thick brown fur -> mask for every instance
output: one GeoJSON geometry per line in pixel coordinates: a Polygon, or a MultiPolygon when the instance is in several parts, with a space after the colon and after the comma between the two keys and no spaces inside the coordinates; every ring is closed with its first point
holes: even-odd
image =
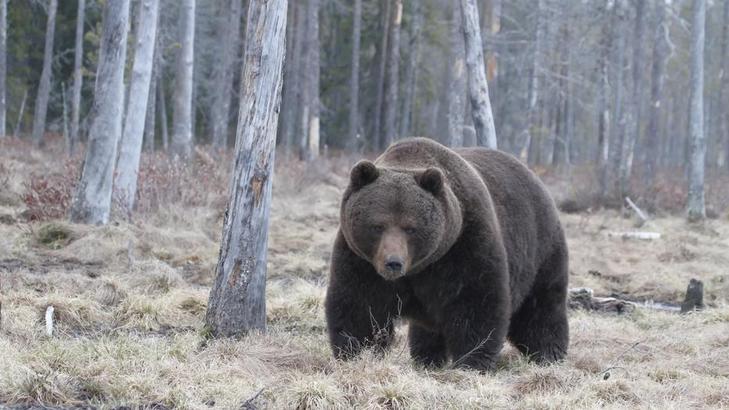
{"type": "Polygon", "coordinates": [[[336,357],[349,359],[367,347],[385,349],[392,340],[395,318],[402,317],[409,320],[409,342],[411,354],[418,363],[428,366],[440,366],[452,359],[454,366],[485,370],[491,369],[507,338],[523,353],[540,362],[552,362],[565,357],[568,343],[566,300],[568,273],[567,247],[556,208],[546,189],[535,175],[514,158],[502,152],[480,148],[449,149],[429,139],[415,138],[395,143],[374,162],[362,161],[352,169],[350,184],[342,199],[340,228],[334,246],[326,305],[326,316],[331,346],[336,357]]]}

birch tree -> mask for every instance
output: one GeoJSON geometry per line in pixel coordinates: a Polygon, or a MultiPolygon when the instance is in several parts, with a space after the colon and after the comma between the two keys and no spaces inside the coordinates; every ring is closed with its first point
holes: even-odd
{"type": "Polygon", "coordinates": [[[215,87],[212,112],[212,133],[213,147],[222,148],[226,147],[228,138],[228,121],[230,113],[230,105],[232,94],[234,66],[238,61],[240,48],[239,44],[240,26],[242,7],[242,0],[230,0],[229,6],[224,8],[223,18],[222,39],[219,54],[219,61],[214,70],[215,80],[215,87]]]}
{"type": "Polygon", "coordinates": [[[393,0],[391,20],[389,30],[387,61],[387,73],[385,87],[384,135],[385,147],[389,146],[397,137],[396,118],[398,102],[399,76],[400,44],[400,31],[402,20],[403,5],[402,0],[393,0]]]}
{"type": "Polygon", "coordinates": [[[689,125],[690,129],[690,153],[688,199],[688,221],[696,221],[703,220],[706,216],[704,194],[705,145],[703,109],[704,67],[705,17],[705,10],[706,4],[705,0],[694,0],[692,8],[691,43],[691,88],[689,125]]]}
{"type": "Polygon", "coordinates": [[[194,52],[195,18],[196,0],[182,0],[180,8],[180,49],[177,56],[175,82],[175,87],[173,91],[173,132],[171,146],[172,154],[184,159],[189,158],[192,148],[192,107],[194,52]]]}
{"type": "Polygon", "coordinates": [[[83,50],[85,11],[86,4],[85,0],[78,0],[78,4],[75,37],[74,64],[71,108],[70,141],[70,155],[74,154],[79,141],[79,124],[80,114],[81,92],[83,80],[83,50]]]}
{"type": "Polygon", "coordinates": [[[356,150],[357,146],[357,141],[359,133],[359,70],[361,33],[362,7],[362,0],[354,0],[353,11],[352,48],[352,57],[350,83],[349,131],[348,146],[350,150],[356,150]]]}
{"type": "Polygon", "coordinates": [[[48,16],[46,29],[44,53],[43,66],[39,83],[34,112],[32,133],[32,137],[35,145],[41,145],[45,130],[48,102],[50,93],[51,81],[51,77],[55,29],[55,25],[57,6],[57,0],[50,0],[48,6],[48,16]]]}
{"type": "Polygon", "coordinates": [[[137,183],[137,178],[144,134],[145,123],[150,92],[150,85],[154,61],[154,55],[157,31],[159,0],[142,0],[140,4],[139,18],[137,27],[135,52],[130,89],[122,137],[120,147],[115,184],[116,192],[125,207],[129,214],[134,206],[137,183]]]}
{"type": "Polygon", "coordinates": [[[462,13],[458,5],[454,5],[452,9],[452,15],[450,25],[450,55],[447,63],[449,67],[448,70],[447,107],[448,141],[450,147],[459,147],[463,146],[463,133],[465,109],[466,109],[465,98],[467,94],[466,73],[465,50],[462,13]]]}
{"type": "Polygon", "coordinates": [[[405,72],[404,80],[402,104],[402,110],[399,135],[403,137],[411,135],[411,130],[413,119],[413,114],[416,94],[420,61],[423,21],[424,20],[421,2],[411,2],[413,9],[412,23],[410,29],[410,43],[408,49],[410,50],[408,62],[405,72]]]}
{"type": "Polygon", "coordinates": [[[7,110],[6,103],[6,87],[7,67],[6,63],[7,59],[7,0],[0,0],[0,139],[6,136],[6,114],[7,110]]]}
{"type": "Polygon", "coordinates": [[[498,148],[494,120],[490,101],[485,69],[482,43],[479,25],[478,9],[475,0],[460,0],[461,10],[463,21],[463,30],[465,42],[466,62],[468,73],[468,88],[473,120],[477,138],[477,145],[494,149],[498,148]]]}
{"type": "Polygon", "coordinates": [[[206,324],[214,335],[221,336],[239,335],[255,329],[265,330],[265,289],[268,227],[274,159],[276,132],[282,84],[287,10],[287,0],[250,0],[241,93],[240,110],[236,138],[236,160],[230,188],[230,199],[223,227],[223,236],[214,284],[211,290],[206,317],[206,324]]]}
{"type": "Polygon", "coordinates": [[[103,29],[100,48],[100,56],[96,76],[94,105],[89,134],[89,140],[80,180],[71,206],[70,217],[72,222],[92,224],[106,224],[109,220],[111,204],[113,175],[118,143],[121,133],[124,104],[124,64],[126,60],[126,49],[129,13],[129,0],[107,1],[104,6],[103,29]]]}
{"type": "MultiPolygon", "coordinates": [[[[666,61],[668,52],[668,45],[666,39],[668,33],[665,20],[666,10],[665,0],[660,0],[656,2],[656,20],[653,35],[653,51],[651,71],[651,93],[645,147],[658,147],[660,142],[659,135],[659,129],[660,115],[663,110],[663,93],[666,61]]],[[[644,180],[647,186],[652,186],[656,166],[659,155],[654,152],[647,152],[645,156],[645,163],[644,180]]]]}

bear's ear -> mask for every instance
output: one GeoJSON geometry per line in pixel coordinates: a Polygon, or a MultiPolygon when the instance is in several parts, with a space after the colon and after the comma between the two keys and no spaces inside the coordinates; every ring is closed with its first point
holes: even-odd
{"type": "Polygon", "coordinates": [[[420,174],[415,177],[418,184],[424,189],[434,194],[438,194],[442,191],[444,180],[444,176],[441,170],[437,168],[428,168],[420,174]]]}
{"type": "Polygon", "coordinates": [[[350,185],[352,189],[356,190],[375,181],[379,175],[379,171],[373,163],[367,160],[362,160],[353,167],[350,173],[350,185]]]}

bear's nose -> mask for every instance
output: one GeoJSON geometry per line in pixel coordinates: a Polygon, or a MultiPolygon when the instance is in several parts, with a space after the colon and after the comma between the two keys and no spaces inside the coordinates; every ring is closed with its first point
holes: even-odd
{"type": "Polygon", "coordinates": [[[390,271],[393,272],[401,272],[403,267],[403,260],[399,257],[395,256],[391,256],[386,259],[385,267],[390,271]]]}

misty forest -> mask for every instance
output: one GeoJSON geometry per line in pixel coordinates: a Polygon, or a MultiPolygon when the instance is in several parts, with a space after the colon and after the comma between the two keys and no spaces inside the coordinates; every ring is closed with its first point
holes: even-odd
{"type": "MultiPolygon", "coordinates": [[[[145,408],[338,409],[729,408],[729,0],[0,0],[0,408],[145,408]],[[536,296],[512,307],[510,332],[487,367],[464,365],[492,341],[491,332],[462,356],[454,346],[459,332],[477,339],[474,321],[500,314],[486,309],[447,322],[431,305],[451,311],[476,291],[450,275],[438,283],[435,265],[485,280],[494,272],[479,271],[472,260],[497,257],[457,251],[475,224],[463,196],[484,198],[490,221],[486,243],[504,243],[506,292],[525,281],[513,268],[549,244],[540,238],[527,252],[514,235],[543,220],[503,219],[533,206],[534,195],[506,196],[528,188],[518,179],[463,187],[449,167],[391,165],[398,146],[423,144],[467,164],[465,151],[510,157],[544,191],[568,250],[567,283],[558,301],[570,329],[566,356],[545,364],[511,337],[521,312],[544,301],[536,296]],[[406,204],[413,189],[378,189],[388,175],[407,176],[419,195],[451,195],[459,201],[456,233],[438,262],[409,273],[410,256],[434,244],[415,241],[426,234],[401,224],[433,221],[433,212],[392,222],[369,240],[374,257],[352,244],[357,221],[390,203],[406,204]],[[396,289],[396,315],[378,316],[383,307],[365,303],[389,285],[396,289]],[[418,340],[439,343],[445,359],[437,366],[417,360],[418,340]],[[334,308],[332,286],[346,280],[361,286],[334,308]],[[364,334],[333,328],[336,317],[361,318],[364,334]],[[347,201],[366,191],[381,195],[356,212],[347,211],[347,201]],[[425,283],[437,290],[433,299],[406,292],[425,283]],[[426,306],[427,319],[408,317],[408,303],[426,306]],[[356,356],[344,356],[336,339],[345,337],[356,356]],[[386,256],[387,272],[404,276],[387,277],[377,263],[386,256]],[[452,300],[442,296],[457,286],[452,300]]],[[[489,281],[483,304],[497,292],[489,281]]],[[[476,165],[456,171],[476,174],[476,165]]],[[[530,292],[542,292],[536,278],[530,292]]]]}

